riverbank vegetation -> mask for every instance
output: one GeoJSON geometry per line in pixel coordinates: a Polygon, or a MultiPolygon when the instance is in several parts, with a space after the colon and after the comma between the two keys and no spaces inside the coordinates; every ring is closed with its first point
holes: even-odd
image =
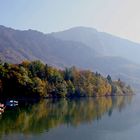
{"type": "Polygon", "coordinates": [[[101,74],[92,72],[88,70],[80,70],[75,67],[67,68],[65,70],[61,70],[53,67],[46,64],[46,65],[39,61],[35,61],[31,62],[29,61],[25,61],[20,64],[16,64],[0,63],[0,96],[4,98],[15,97],[26,97],[33,98],[38,97],[36,98],[45,97],[55,98],[60,97],[86,97],[95,96],[93,97],[102,96],[123,95],[129,95],[133,93],[133,92],[130,86],[128,86],[123,82],[120,79],[116,81],[112,81],[111,76],[108,75],[105,79],[101,74]]]}

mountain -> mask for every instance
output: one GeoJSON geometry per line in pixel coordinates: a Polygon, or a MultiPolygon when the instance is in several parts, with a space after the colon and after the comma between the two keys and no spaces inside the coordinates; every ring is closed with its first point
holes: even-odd
{"type": "MultiPolygon", "coordinates": [[[[4,61],[15,63],[19,63],[24,60],[40,60],[46,63],[60,68],[69,67],[74,65],[80,68],[88,69],[99,72],[105,75],[105,76],[109,74],[114,78],[120,78],[126,81],[130,84],[136,87],[140,86],[140,64],[135,64],[131,56],[128,60],[127,57],[128,57],[126,51],[119,50],[118,48],[122,47],[123,49],[128,50],[134,46],[135,49],[139,44],[134,43],[126,40],[117,38],[107,34],[98,32],[97,30],[91,28],[87,28],[79,27],[68,30],[61,32],[56,33],[46,34],[33,30],[25,30],[23,31],[5,27],[0,25],[0,58],[4,61]],[[116,55],[119,54],[115,49],[117,49],[120,51],[120,55],[116,55]],[[127,47],[126,43],[133,45],[127,47]],[[117,48],[117,43],[121,45],[117,48]],[[124,46],[122,42],[126,42],[124,46]],[[112,44],[116,42],[116,44],[112,44]]],[[[132,57],[138,57],[139,56],[131,54],[132,57]]],[[[139,52],[137,49],[137,53],[139,52]]]]}
{"type": "Polygon", "coordinates": [[[31,30],[22,31],[16,30],[2,26],[0,26],[0,58],[5,61],[13,63],[19,63],[25,59],[30,60],[36,60],[36,59],[44,61],[42,62],[47,62],[51,64],[57,65],[61,65],[61,63],[64,67],[66,62],[66,64],[72,63],[70,64],[73,65],[77,62],[77,58],[85,62],[87,58],[93,56],[95,57],[98,54],[89,48],[87,50],[87,46],[82,43],[73,41],[63,41],[59,39],[57,39],[51,36],[49,36],[37,31],[31,30]],[[71,52],[70,56],[69,52],[71,52]]]}
{"type": "Polygon", "coordinates": [[[92,48],[99,53],[100,53],[104,56],[110,56],[121,57],[127,59],[136,63],[140,64],[140,54],[139,56],[140,50],[140,44],[124,39],[102,32],[99,32],[96,30],[92,28],[80,27],[76,27],[63,31],[49,34],[56,38],[58,38],[62,40],[69,40],[74,41],[81,42],[88,46],[92,48]]]}

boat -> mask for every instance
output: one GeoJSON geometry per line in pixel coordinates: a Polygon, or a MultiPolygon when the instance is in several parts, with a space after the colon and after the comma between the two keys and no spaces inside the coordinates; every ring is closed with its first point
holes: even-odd
{"type": "Polygon", "coordinates": [[[4,108],[0,108],[0,112],[3,113],[4,112],[4,108]]]}
{"type": "Polygon", "coordinates": [[[0,108],[3,108],[4,106],[5,105],[0,103],[0,108]]]}
{"type": "Polygon", "coordinates": [[[9,100],[6,102],[6,106],[13,107],[18,106],[18,101],[14,100],[9,100]]]}
{"type": "Polygon", "coordinates": [[[0,102],[0,116],[4,111],[5,107],[3,103],[2,105],[0,102]]]}

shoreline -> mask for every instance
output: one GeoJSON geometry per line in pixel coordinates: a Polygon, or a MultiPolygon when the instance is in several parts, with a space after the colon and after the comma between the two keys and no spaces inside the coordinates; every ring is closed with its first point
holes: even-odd
{"type": "Polygon", "coordinates": [[[26,102],[34,102],[35,103],[41,101],[43,98],[43,100],[46,99],[55,100],[64,99],[68,100],[66,99],[70,100],[68,99],[72,100],[70,99],[74,100],[72,99],[82,99],[86,98],[84,99],[91,98],[108,98],[124,96],[124,97],[127,96],[134,96],[138,94],[132,93],[134,94],[130,94],[126,95],[127,94],[123,95],[111,95],[103,96],[105,95],[101,96],[83,96],[75,97],[77,96],[73,97],[75,96],[71,97],[50,97],[36,98],[21,97],[15,97],[11,98],[13,97],[10,98],[10,97],[3,99],[0,100],[1,103],[6,102],[8,100],[14,99],[20,102],[24,101],[22,102],[24,102],[28,101],[26,102]]]}

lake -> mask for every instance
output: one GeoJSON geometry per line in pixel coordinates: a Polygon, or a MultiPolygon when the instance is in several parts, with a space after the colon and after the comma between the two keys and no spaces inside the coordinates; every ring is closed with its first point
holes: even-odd
{"type": "Polygon", "coordinates": [[[49,99],[43,100],[38,103],[34,104],[30,103],[26,103],[19,105],[19,107],[9,109],[7,108],[4,113],[0,117],[0,140],[61,140],[120,140],[138,140],[140,136],[140,95],[136,95],[134,96],[130,96],[108,97],[94,98],[90,98],[72,99],[74,100],[67,99],[51,100],[49,99]]]}

